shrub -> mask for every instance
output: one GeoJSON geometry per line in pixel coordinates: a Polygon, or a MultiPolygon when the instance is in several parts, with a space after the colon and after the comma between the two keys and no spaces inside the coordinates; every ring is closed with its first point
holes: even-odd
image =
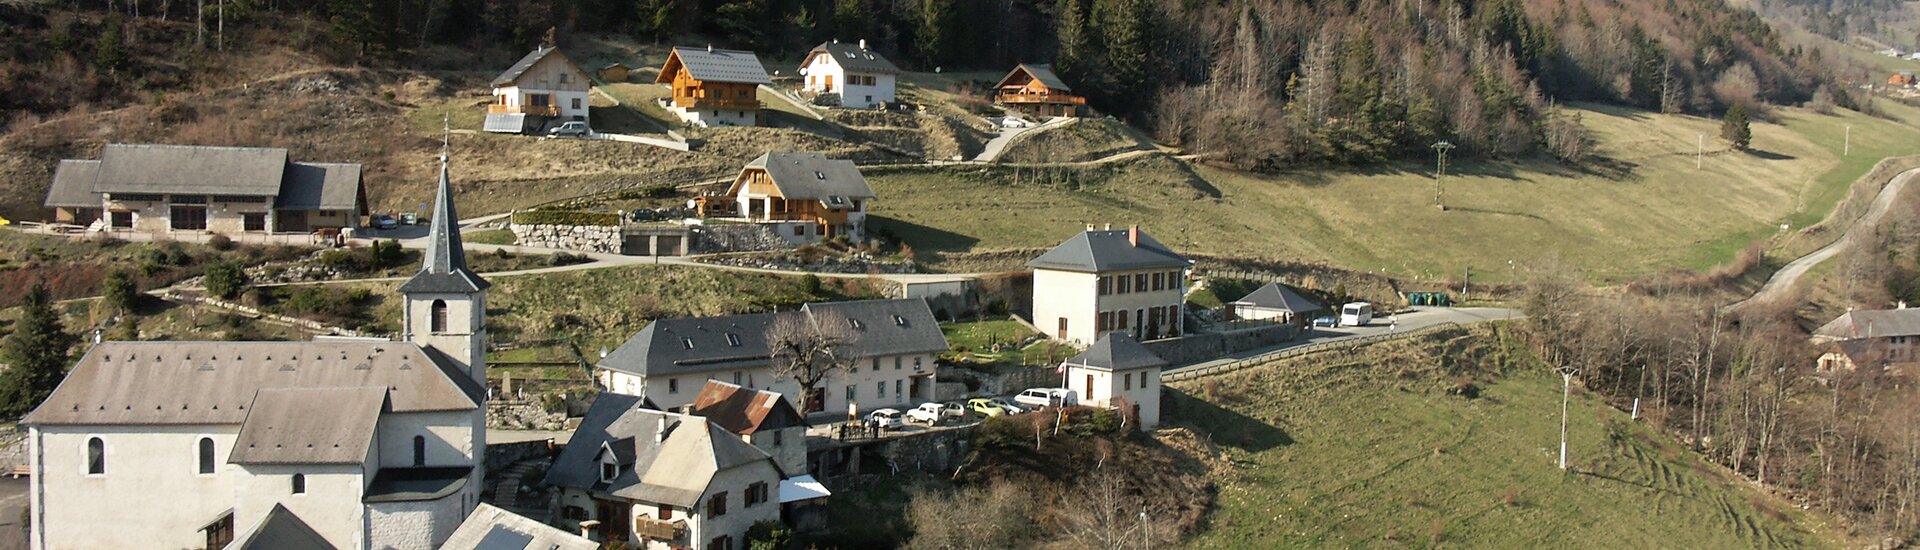
{"type": "Polygon", "coordinates": [[[116,268],[107,273],[103,286],[103,299],[108,306],[119,312],[130,312],[136,304],[138,299],[138,286],[134,281],[130,273],[126,269],[116,268]]]}
{"type": "Polygon", "coordinates": [[[746,533],[747,548],[751,550],[785,550],[792,546],[792,533],[786,525],[776,520],[763,520],[753,524],[746,533]]]}
{"type": "Polygon", "coordinates": [[[215,261],[208,266],[204,279],[204,286],[210,294],[223,300],[235,298],[243,291],[248,283],[248,277],[243,267],[237,263],[222,261],[215,261]]]}
{"type": "Polygon", "coordinates": [[[812,273],[808,273],[801,278],[802,291],[809,295],[816,296],[820,295],[823,284],[821,278],[812,273]]]}
{"type": "Polygon", "coordinates": [[[559,252],[551,256],[548,263],[552,266],[561,266],[583,264],[593,262],[593,259],[584,254],[580,254],[563,252],[559,252]]]}
{"type": "Polygon", "coordinates": [[[669,184],[658,184],[645,187],[641,191],[641,196],[645,198],[652,198],[656,199],[663,198],[669,198],[675,196],[678,192],[674,186],[669,184]]]}
{"type": "Polygon", "coordinates": [[[381,268],[394,267],[404,262],[405,256],[400,243],[395,239],[389,239],[385,241],[374,241],[371,252],[373,264],[381,268]]]}
{"type": "Polygon", "coordinates": [[[215,233],[209,237],[207,243],[210,248],[219,251],[228,251],[233,249],[235,245],[232,239],[223,234],[215,233]]]}

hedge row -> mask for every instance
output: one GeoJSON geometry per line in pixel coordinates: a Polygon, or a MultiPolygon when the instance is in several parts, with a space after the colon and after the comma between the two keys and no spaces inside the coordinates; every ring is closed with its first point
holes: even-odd
{"type": "Polygon", "coordinates": [[[559,210],[533,210],[514,213],[512,217],[512,223],[522,225],[569,225],[592,226],[617,226],[620,222],[619,215],[614,213],[559,210]]]}

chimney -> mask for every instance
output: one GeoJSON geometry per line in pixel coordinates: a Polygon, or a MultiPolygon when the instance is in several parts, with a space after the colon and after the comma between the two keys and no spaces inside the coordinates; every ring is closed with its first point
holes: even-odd
{"type": "Polygon", "coordinates": [[[581,537],[593,540],[593,535],[596,528],[600,525],[600,521],[596,520],[587,520],[579,523],[581,537]]]}
{"type": "Polygon", "coordinates": [[[1089,224],[1086,224],[1086,229],[1087,231],[1091,231],[1095,230],[1095,225],[1091,223],[1087,223],[1089,224]]]}
{"type": "Polygon", "coordinates": [[[1897,309],[1907,309],[1908,305],[1906,301],[1902,300],[1897,303],[1897,309]]]}
{"type": "Polygon", "coordinates": [[[1107,223],[1103,225],[1104,230],[1111,230],[1112,228],[1111,223],[1107,223]]]}
{"type": "Polygon", "coordinates": [[[864,51],[868,49],[867,45],[867,41],[863,38],[858,41],[858,44],[860,49],[864,51]]]}
{"type": "Polygon", "coordinates": [[[658,417],[658,420],[655,441],[660,442],[664,441],[668,431],[669,423],[667,416],[663,414],[658,417]]]}
{"type": "Polygon", "coordinates": [[[713,53],[714,49],[713,45],[709,44],[708,43],[707,48],[708,53],[713,53]]]}
{"type": "Polygon", "coordinates": [[[1130,246],[1135,247],[1139,247],[1139,240],[1140,234],[1138,224],[1134,224],[1129,227],[1128,236],[1130,246]]]}

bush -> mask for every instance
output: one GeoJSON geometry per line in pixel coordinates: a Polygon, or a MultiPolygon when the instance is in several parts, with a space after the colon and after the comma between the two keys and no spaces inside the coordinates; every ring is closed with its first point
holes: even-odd
{"type": "Polygon", "coordinates": [[[658,184],[643,188],[641,192],[642,197],[657,199],[674,197],[678,192],[674,186],[669,184],[658,184]]]}
{"type": "Polygon", "coordinates": [[[119,312],[130,312],[136,304],[139,296],[138,291],[138,286],[133,279],[131,273],[124,269],[116,268],[107,273],[103,286],[103,299],[108,306],[119,312]]]}
{"type": "Polygon", "coordinates": [[[549,260],[549,265],[557,267],[561,266],[583,264],[595,261],[584,254],[577,254],[573,253],[559,252],[551,256],[549,260]]]}
{"type": "Polygon", "coordinates": [[[207,243],[210,248],[219,251],[228,251],[233,249],[235,245],[232,239],[223,234],[215,233],[209,237],[207,243]]]}
{"type": "Polygon", "coordinates": [[[241,293],[249,282],[248,277],[243,267],[237,263],[222,261],[216,261],[208,265],[204,279],[204,286],[209,294],[224,300],[232,299],[241,293]]]}
{"type": "Polygon", "coordinates": [[[751,550],[785,550],[791,547],[793,542],[791,530],[784,524],[776,520],[763,520],[753,524],[746,533],[747,548],[751,550]]]}

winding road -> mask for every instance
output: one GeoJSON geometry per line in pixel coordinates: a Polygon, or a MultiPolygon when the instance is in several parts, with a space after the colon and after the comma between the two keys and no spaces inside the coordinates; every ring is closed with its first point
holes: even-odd
{"type": "Polygon", "coordinates": [[[1871,231],[1884,216],[1900,193],[1915,176],[1920,174],[1920,168],[1897,173],[1881,190],[1867,211],[1851,222],[1842,236],[1825,246],[1790,262],[1774,273],[1752,296],[1725,306],[1725,310],[1732,310],[1749,303],[1764,303],[1777,299],[1792,289],[1803,276],[1814,267],[1836,256],[1850,246],[1859,236],[1871,231]]]}

